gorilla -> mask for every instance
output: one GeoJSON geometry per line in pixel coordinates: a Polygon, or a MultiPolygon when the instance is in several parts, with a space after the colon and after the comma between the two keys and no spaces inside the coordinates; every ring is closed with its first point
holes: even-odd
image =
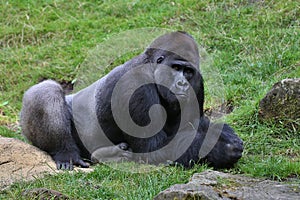
{"type": "Polygon", "coordinates": [[[34,145],[50,154],[56,163],[58,169],[67,169],[72,170],[74,165],[85,167],[90,166],[83,159],[95,162],[125,161],[125,160],[155,164],[174,162],[189,167],[196,163],[207,163],[216,168],[225,168],[232,167],[242,155],[243,143],[228,124],[213,123],[203,114],[204,94],[203,78],[199,70],[199,54],[197,45],[192,36],[184,32],[178,31],[165,34],[155,39],[143,53],[115,68],[105,76],[89,86],[74,94],[65,95],[61,86],[55,81],[47,80],[33,86],[25,92],[20,117],[20,122],[23,135],[34,145]]]}

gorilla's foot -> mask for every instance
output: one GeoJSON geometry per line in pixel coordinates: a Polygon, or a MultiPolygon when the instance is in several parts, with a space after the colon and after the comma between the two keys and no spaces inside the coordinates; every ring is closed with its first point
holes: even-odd
{"type": "Polygon", "coordinates": [[[54,160],[56,164],[58,170],[72,170],[74,169],[74,165],[77,166],[83,167],[84,168],[88,168],[89,166],[89,164],[83,161],[80,157],[76,152],[57,152],[53,157],[54,160]]]}

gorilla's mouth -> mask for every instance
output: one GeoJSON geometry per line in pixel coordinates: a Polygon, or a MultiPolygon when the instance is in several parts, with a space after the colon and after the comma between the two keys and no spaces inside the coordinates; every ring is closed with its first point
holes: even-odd
{"type": "Polygon", "coordinates": [[[184,101],[184,102],[188,101],[189,97],[189,95],[182,93],[176,93],[175,95],[177,100],[180,101],[184,101]]]}
{"type": "Polygon", "coordinates": [[[175,96],[181,98],[188,98],[188,95],[185,93],[175,93],[175,96]]]}

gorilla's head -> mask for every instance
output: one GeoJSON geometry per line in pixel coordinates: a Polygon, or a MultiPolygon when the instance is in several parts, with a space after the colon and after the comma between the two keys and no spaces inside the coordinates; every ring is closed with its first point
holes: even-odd
{"type": "Polygon", "coordinates": [[[199,54],[197,45],[193,38],[189,35],[187,33],[178,31],[166,34],[159,37],[150,44],[145,53],[149,56],[150,63],[152,63],[154,67],[154,79],[158,89],[160,96],[169,103],[177,102],[177,99],[181,101],[186,101],[190,100],[190,95],[192,90],[197,91],[201,90],[202,78],[199,69],[199,54]]]}

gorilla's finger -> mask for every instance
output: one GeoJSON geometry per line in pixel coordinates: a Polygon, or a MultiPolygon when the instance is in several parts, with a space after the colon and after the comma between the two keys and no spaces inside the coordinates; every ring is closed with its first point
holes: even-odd
{"type": "Polygon", "coordinates": [[[89,168],[90,165],[82,160],[80,159],[75,162],[74,163],[74,164],[79,166],[83,168],[89,168]]]}
{"type": "Polygon", "coordinates": [[[124,150],[128,150],[129,146],[127,143],[121,143],[118,145],[120,149],[124,150]]]}

